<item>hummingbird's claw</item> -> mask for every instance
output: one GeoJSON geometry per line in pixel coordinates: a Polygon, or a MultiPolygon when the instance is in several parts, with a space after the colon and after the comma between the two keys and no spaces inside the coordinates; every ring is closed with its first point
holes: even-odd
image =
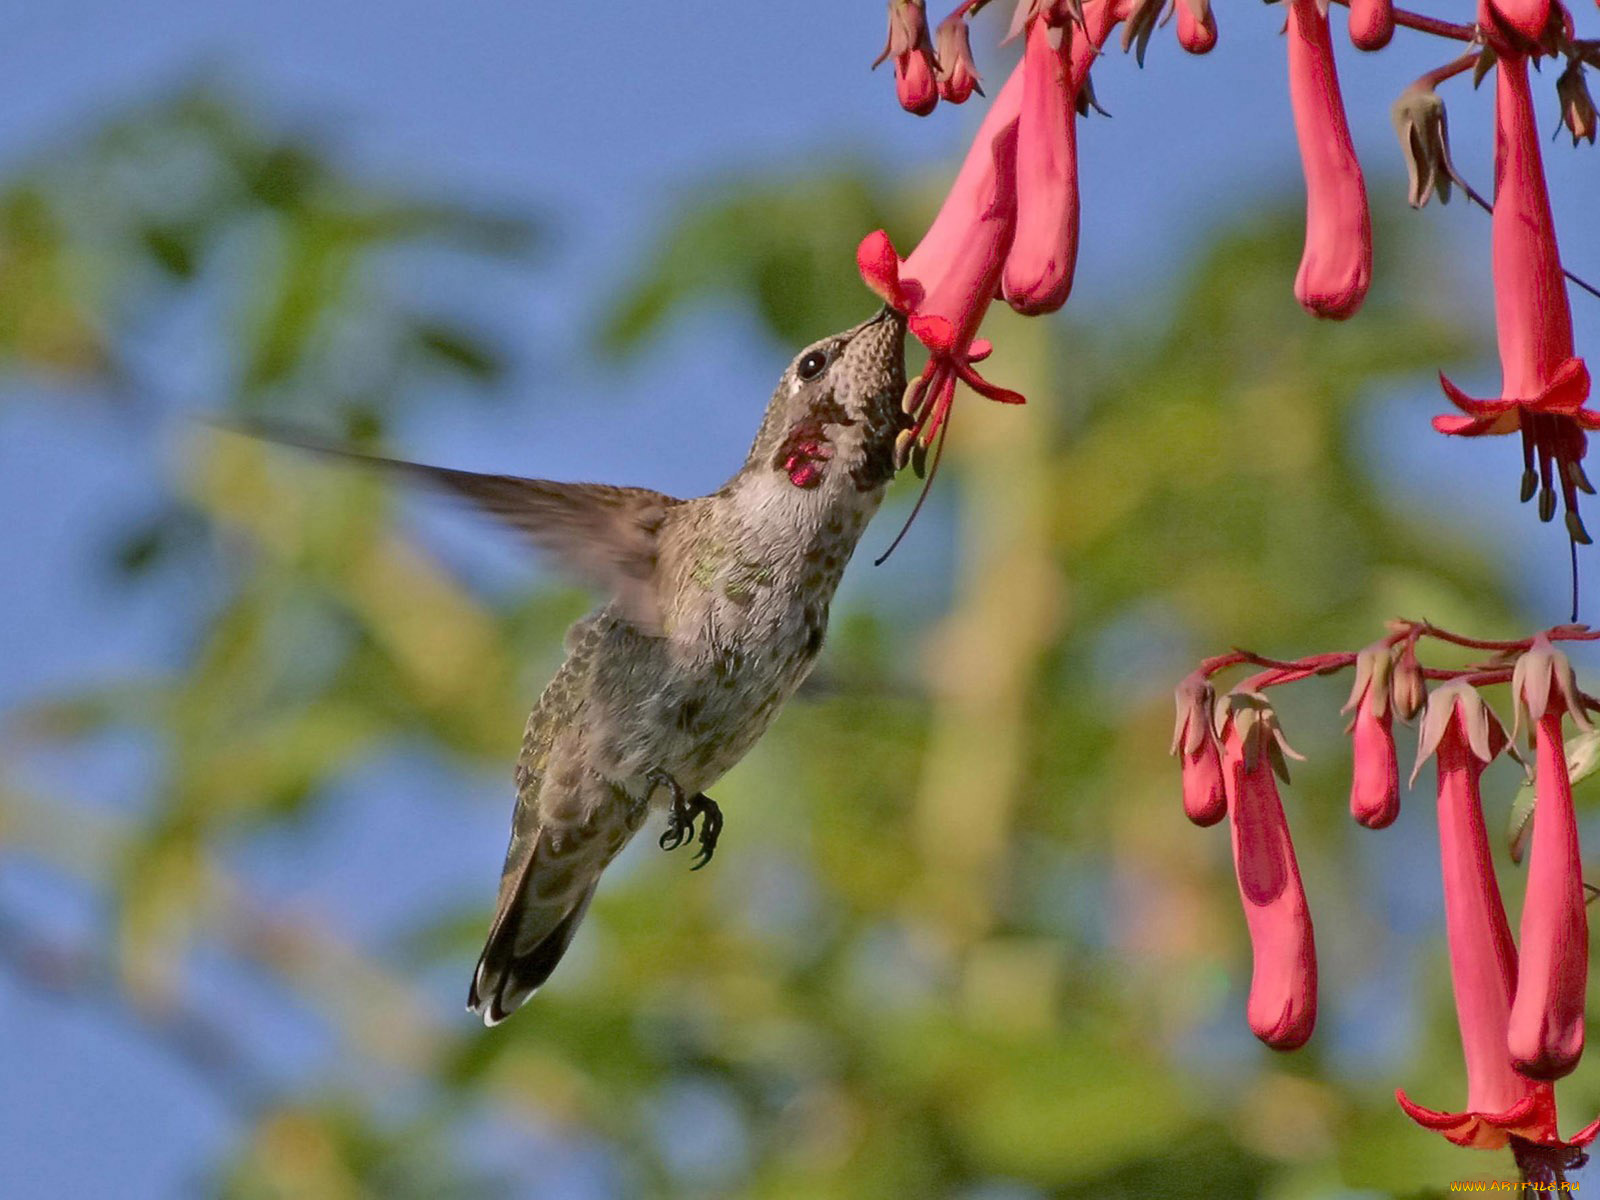
{"type": "Polygon", "coordinates": [[[689,798],[674,778],[660,770],[650,773],[646,778],[651,787],[666,787],[672,798],[667,827],[657,842],[661,849],[670,853],[695,838],[695,818],[703,817],[698,839],[700,850],[691,869],[698,870],[711,860],[723,826],[723,817],[717,803],[701,792],[689,798]]]}
{"type": "Polygon", "coordinates": [[[699,850],[691,870],[698,870],[711,861],[723,824],[723,818],[719,806],[707,796],[700,792],[695,798],[695,803],[700,806],[704,816],[699,835],[699,850]]]}

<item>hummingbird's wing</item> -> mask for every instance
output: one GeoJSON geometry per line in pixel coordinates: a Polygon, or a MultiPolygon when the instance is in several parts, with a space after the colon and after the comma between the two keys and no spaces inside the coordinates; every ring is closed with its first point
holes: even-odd
{"type": "Polygon", "coordinates": [[[522,532],[538,548],[552,555],[567,569],[612,595],[624,616],[647,633],[660,632],[660,612],[657,590],[658,535],[667,512],[683,501],[653,490],[588,483],[572,483],[470,472],[367,454],[295,429],[264,423],[252,423],[228,428],[273,441],[367,464],[430,484],[468,500],[522,532]]]}
{"type": "Polygon", "coordinates": [[[586,912],[602,871],[644,820],[644,807],[587,767],[585,713],[592,660],[600,640],[604,618],[578,625],[571,654],[543,693],[529,720],[516,772],[517,800],[494,917],[470,987],[468,1007],[490,1025],[497,1024],[538,989],[558,964],[586,912]]]}

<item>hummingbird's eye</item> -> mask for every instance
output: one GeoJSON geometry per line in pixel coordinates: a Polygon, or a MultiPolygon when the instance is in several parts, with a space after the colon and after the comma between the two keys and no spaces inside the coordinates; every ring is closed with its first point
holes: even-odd
{"type": "Polygon", "coordinates": [[[797,368],[797,373],[802,380],[812,380],[822,373],[828,363],[828,355],[822,350],[813,350],[806,354],[800,361],[797,368]]]}

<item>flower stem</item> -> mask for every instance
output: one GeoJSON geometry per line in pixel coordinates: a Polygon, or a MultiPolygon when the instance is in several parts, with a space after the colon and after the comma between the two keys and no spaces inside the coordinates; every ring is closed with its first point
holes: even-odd
{"type": "MultiPolygon", "coordinates": [[[[1460,41],[1468,42],[1476,40],[1478,33],[1476,26],[1451,23],[1396,7],[1393,11],[1395,25],[1403,26],[1414,30],[1460,41]]],[[[1349,0],[1334,0],[1348,6],[1349,0]]]]}

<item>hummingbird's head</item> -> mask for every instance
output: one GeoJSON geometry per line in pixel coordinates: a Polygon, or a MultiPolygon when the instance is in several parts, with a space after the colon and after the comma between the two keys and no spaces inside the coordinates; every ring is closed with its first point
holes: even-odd
{"type": "Polygon", "coordinates": [[[904,315],[887,306],[870,320],[806,347],[791,362],[780,381],[755,442],[747,469],[782,472],[797,489],[848,486],[865,493],[883,487],[894,475],[894,445],[897,434],[910,422],[901,409],[906,383],[904,359],[906,324],[904,315]]]}

